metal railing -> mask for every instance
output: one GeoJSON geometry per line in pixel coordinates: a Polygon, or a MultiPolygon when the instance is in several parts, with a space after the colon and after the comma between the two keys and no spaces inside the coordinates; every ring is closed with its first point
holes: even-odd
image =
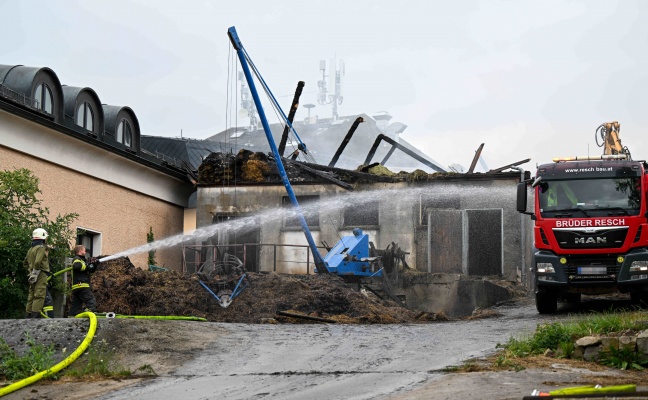
{"type": "MultiPolygon", "coordinates": [[[[299,265],[306,265],[306,274],[309,275],[314,271],[314,262],[309,245],[277,244],[269,244],[249,243],[247,244],[211,245],[183,245],[183,249],[182,253],[183,259],[183,272],[193,273],[203,268],[205,263],[218,263],[223,257],[231,254],[242,255],[241,261],[248,271],[259,272],[261,269],[259,265],[249,265],[253,261],[248,259],[248,250],[254,250],[256,260],[260,259],[261,249],[271,247],[273,252],[273,266],[272,271],[276,272],[278,263],[287,263],[299,265]],[[278,248],[296,248],[302,251],[298,258],[287,260],[278,260],[278,248]],[[188,258],[188,253],[194,256],[188,258]]],[[[317,247],[321,249],[327,249],[324,247],[317,247]]]]}
{"type": "Polygon", "coordinates": [[[1,84],[0,85],[0,96],[1,96],[11,101],[30,108],[41,113],[47,114],[41,109],[39,105],[39,101],[35,99],[20,93],[16,92],[1,84]]]}
{"type": "Polygon", "coordinates": [[[148,151],[142,148],[142,150],[141,148],[142,153],[155,157],[159,160],[170,165],[172,165],[180,169],[183,169],[184,167],[183,163],[179,160],[173,157],[171,157],[157,151],[155,151],[155,153],[148,151]]]}

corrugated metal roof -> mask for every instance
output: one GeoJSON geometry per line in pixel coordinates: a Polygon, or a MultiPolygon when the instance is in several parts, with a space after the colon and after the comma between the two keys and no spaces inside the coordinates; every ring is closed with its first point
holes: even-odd
{"type": "Polygon", "coordinates": [[[239,148],[205,140],[190,139],[184,138],[174,138],[141,135],[141,145],[142,149],[160,158],[164,158],[175,159],[181,163],[183,161],[190,165],[193,170],[197,170],[203,159],[213,152],[226,152],[228,151],[237,152],[239,148]]]}

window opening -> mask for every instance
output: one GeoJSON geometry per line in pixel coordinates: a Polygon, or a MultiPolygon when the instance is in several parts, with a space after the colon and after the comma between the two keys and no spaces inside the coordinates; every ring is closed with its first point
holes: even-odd
{"type": "Polygon", "coordinates": [[[78,106],[76,116],[76,125],[80,126],[89,131],[93,131],[93,113],[92,108],[89,103],[85,102],[78,106]]]}
{"type": "Polygon", "coordinates": [[[362,226],[379,225],[379,201],[371,201],[359,206],[353,206],[349,207],[344,210],[344,226],[362,226]]]}
{"type": "Polygon", "coordinates": [[[131,147],[132,143],[132,131],[130,125],[126,120],[122,120],[119,124],[117,129],[116,136],[116,141],[123,144],[128,147],[131,147]]]}
{"type": "Polygon", "coordinates": [[[583,179],[561,180],[544,180],[539,194],[540,208],[542,217],[553,217],[557,214],[564,215],[569,214],[579,217],[606,217],[612,215],[638,215],[640,210],[641,188],[640,177],[620,177],[617,178],[583,179]]]}
{"type": "MultiPolygon", "coordinates": [[[[316,204],[319,200],[319,195],[305,195],[303,196],[296,196],[297,200],[301,207],[307,224],[310,227],[320,227],[319,216],[319,210],[316,204]]],[[[284,227],[301,227],[298,216],[295,214],[287,214],[284,220],[284,227]]],[[[282,196],[282,208],[292,210],[294,211],[294,207],[288,196],[282,196]]]]}
{"type": "Polygon", "coordinates": [[[53,106],[53,97],[52,92],[48,85],[44,83],[40,83],[35,89],[34,98],[36,101],[36,108],[49,114],[52,114],[53,106]]]}
{"type": "Polygon", "coordinates": [[[99,253],[101,250],[100,245],[101,233],[95,232],[80,228],[77,228],[76,241],[76,245],[83,245],[86,249],[87,257],[95,257],[100,255],[99,253]]]}

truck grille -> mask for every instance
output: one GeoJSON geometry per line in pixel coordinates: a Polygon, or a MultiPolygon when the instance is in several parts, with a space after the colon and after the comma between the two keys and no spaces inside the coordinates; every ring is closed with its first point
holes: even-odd
{"type": "Polygon", "coordinates": [[[594,232],[587,232],[583,230],[566,230],[552,229],[558,243],[561,248],[566,249],[604,248],[618,248],[622,247],[628,232],[628,227],[601,230],[594,232]]]}
{"type": "MultiPolygon", "coordinates": [[[[574,265],[564,266],[564,271],[566,275],[577,275],[578,273],[578,266],[574,265]]],[[[620,270],[620,266],[614,265],[609,265],[607,266],[606,267],[606,275],[617,275],[620,270]]]]}

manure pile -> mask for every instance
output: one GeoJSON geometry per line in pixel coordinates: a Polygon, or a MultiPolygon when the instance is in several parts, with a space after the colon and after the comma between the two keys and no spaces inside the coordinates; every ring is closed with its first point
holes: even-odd
{"type": "MultiPolygon", "coordinates": [[[[112,312],[125,315],[145,315],[190,316],[202,317],[215,322],[261,323],[265,322],[314,323],[310,320],[277,315],[281,311],[332,320],[342,323],[397,323],[420,322],[441,319],[438,315],[413,311],[400,307],[390,301],[382,301],[355,291],[335,275],[292,276],[273,273],[265,274],[249,273],[248,285],[228,308],[222,308],[213,296],[202,287],[196,275],[189,275],[174,271],[152,272],[137,268],[125,257],[101,263],[101,267],[92,277],[92,286],[98,303],[98,312],[112,312]]],[[[213,282],[206,282],[215,293],[219,287],[213,282]]]]}

